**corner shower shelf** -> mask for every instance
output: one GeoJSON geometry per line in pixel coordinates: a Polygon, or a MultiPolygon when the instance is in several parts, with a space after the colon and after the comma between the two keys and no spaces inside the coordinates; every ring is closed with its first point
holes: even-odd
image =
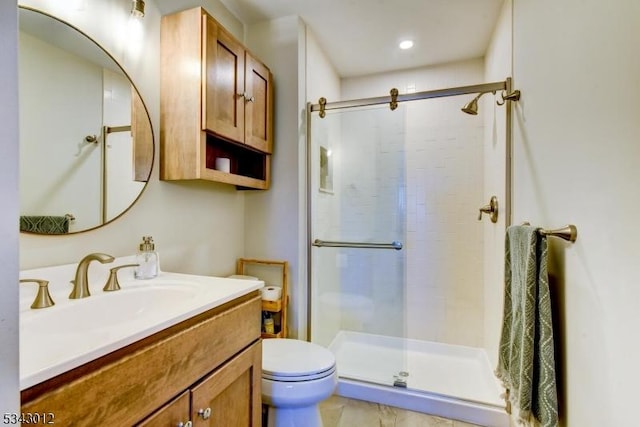
{"type": "MultiPolygon", "coordinates": [[[[263,280],[271,282],[277,279],[278,283],[273,283],[274,286],[280,286],[282,290],[280,299],[276,301],[270,301],[262,300],[262,311],[272,313],[274,317],[274,327],[276,332],[272,334],[263,332],[261,334],[261,338],[287,338],[288,286],[288,261],[279,261],[241,258],[237,260],[236,273],[240,275],[250,275],[258,277],[263,280]],[[275,272],[272,270],[280,270],[275,272]]],[[[269,287],[273,284],[269,282],[269,287]]]]}

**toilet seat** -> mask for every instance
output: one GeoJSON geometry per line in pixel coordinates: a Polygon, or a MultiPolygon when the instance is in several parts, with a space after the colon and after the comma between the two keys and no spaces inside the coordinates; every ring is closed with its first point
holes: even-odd
{"type": "Polygon", "coordinates": [[[335,374],[335,366],[328,370],[321,372],[313,374],[308,375],[292,376],[281,376],[265,373],[263,370],[262,378],[264,379],[281,382],[297,382],[310,381],[324,378],[331,375],[335,374]]]}
{"type": "Polygon", "coordinates": [[[316,344],[304,341],[291,339],[268,339],[263,341],[262,378],[275,381],[292,382],[311,381],[333,375],[335,371],[335,356],[327,349],[316,344]]]}

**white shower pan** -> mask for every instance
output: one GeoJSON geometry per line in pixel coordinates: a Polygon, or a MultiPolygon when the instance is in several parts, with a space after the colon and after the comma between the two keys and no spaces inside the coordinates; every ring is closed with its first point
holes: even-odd
{"type": "Polygon", "coordinates": [[[339,378],[337,394],[346,397],[379,403],[490,427],[509,427],[509,418],[504,409],[505,403],[501,395],[504,391],[494,375],[485,351],[477,348],[340,330],[328,348],[335,354],[339,378]]]}

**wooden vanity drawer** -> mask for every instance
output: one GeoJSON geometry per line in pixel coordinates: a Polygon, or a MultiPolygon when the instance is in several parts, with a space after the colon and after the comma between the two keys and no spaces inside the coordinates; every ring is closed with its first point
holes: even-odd
{"type": "Polygon", "coordinates": [[[144,339],[28,389],[22,392],[22,412],[46,412],[55,414],[54,423],[67,426],[127,426],[139,421],[260,338],[260,322],[261,300],[256,290],[250,294],[194,317],[144,339]]]}

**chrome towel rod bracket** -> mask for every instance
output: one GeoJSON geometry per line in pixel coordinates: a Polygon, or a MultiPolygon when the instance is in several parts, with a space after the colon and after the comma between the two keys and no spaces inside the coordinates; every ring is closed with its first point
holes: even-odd
{"type": "MultiPolygon", "coordinates": [[[[556,229],[540,229],[539,233],[546,236],[558,237],[570,242],[573,243],[577,240],[577,228],[574,224],[569,224],[564,227],[556,229]]],[[[530,222],[524,222],[523,225],[530,225],[530,222]]]]}

